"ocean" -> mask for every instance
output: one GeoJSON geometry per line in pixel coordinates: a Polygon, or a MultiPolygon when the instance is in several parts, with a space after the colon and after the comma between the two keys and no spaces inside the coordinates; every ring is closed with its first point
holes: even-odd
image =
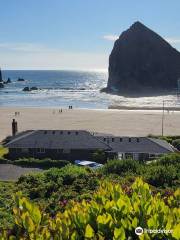
{"type": "Polygon", "coordinates": [[[102,93],[99,91],[107,85],[108,73],[101,71],[81,71],[49,70],[2,70],[3,79],[11,78],[12,83],[4,85],[6,87],[0,90],[0,105],[5,107],[9,106],[16,107],[16,106],[23,107],[67,107],[71,105],[76,108],[103,109],[107,109],[111,105],[115,105],[131,107],[161,107],[164,99],[166,106],[180,107],[180,99],[175,95],[148,97],[128,98],[126,97],[102,93]],[[22,91],[24,87],[38,87],[37,91],[26,92],[22,91]],[[18,78],[25,78],[24,82],[17,81],[18,78]]]}

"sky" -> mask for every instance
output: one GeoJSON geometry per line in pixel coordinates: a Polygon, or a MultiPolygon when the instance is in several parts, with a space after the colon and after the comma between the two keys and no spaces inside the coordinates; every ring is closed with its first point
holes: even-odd
{"type": "Polygon", "coordinates": [[[136,21],[140,21],[169,41],[171,45],[180,51],[180,0],[125,0],[30,0],[0,0],[1,11],[0,30],[0,67],[3,69],[72,69],[83,70],[104,69],[108,69],[108,58],[113,46],[115,40],[121,33],[132,25],[136,21]]]}

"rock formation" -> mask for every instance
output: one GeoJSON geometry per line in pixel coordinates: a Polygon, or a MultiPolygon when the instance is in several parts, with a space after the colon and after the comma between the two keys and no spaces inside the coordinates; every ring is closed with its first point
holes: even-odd
{"type": "Polygon", "coordinates": [[[4,88],[4,86],[2,77],[1,68],[0,70],[0,88],[4,88]]]}
{"type": "Polygon", "coordinates": [[[23,78],[18,78],[19,79],[16,81],[20,81],[21,82],[26,80],[23,78]]]}
{"type": "Polygon", "coordinates": [[[28,87],[24,87],[23,90],[23,91],[28,92],[33,91],[37,91],[39,89],[36,87],[30,87],[32,88],[28,87]]]}
{"type": "Polygon", "coordinates": [[[160,36],[139,22],[135,22],[130,28],[122,33],[119,38],[115,43],[112,51],[109,58],[109,74],[108,83],[107,87],[105,91],[110,92],[115,92],[123,95],[132,94],[158,94],[158,93],[174,91],[177,87],[177,81],[180,76],[180,53],[175,49],[167,42],[160,36]]]}

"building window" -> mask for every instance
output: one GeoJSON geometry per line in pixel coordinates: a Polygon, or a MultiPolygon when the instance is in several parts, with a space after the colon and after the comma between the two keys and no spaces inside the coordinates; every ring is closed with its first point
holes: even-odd
{"type": "Polygon", "coordinates": [[[45,149],[43,148],[38,148],[37,151],[37,153],[45,153],[45,149]]]}
{"type": "Polygon", "coordinates": [[[114,138],[112,138],[112,142],[114,142],[114,138]]]}
{"type": "Polygon", "coordinates": [[[129,138],[129,142],[131,142],[131,138],[129,138]]]}

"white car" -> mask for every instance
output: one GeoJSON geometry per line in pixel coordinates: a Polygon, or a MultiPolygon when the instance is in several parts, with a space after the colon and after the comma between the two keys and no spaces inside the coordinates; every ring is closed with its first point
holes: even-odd
{"type": "Polygon", "coordinates": [[[89,167],[95,169],[96,169],[103,166],[103,164],[100,164],[95,162],[83,160],[75,160],[75,164],[80,166],[89,167]]]}

